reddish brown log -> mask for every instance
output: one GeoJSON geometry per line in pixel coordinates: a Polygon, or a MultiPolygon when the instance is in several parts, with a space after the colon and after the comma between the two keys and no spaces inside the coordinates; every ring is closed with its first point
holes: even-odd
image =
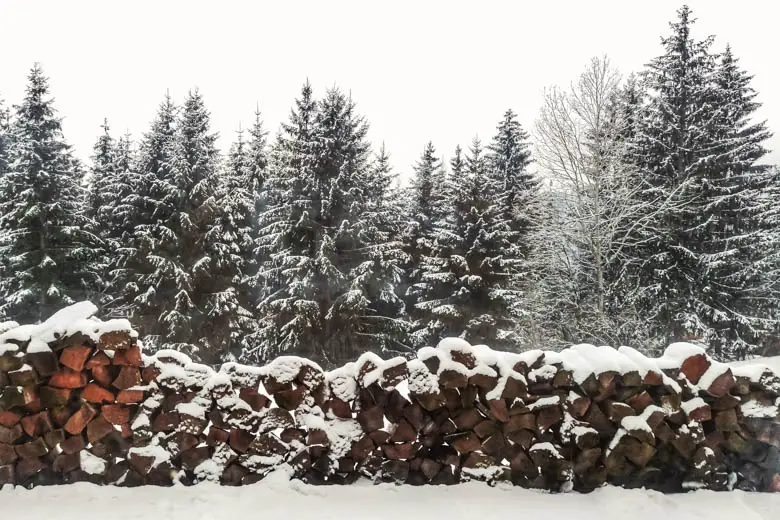
{"type": "Polygon", "coordinates": [[[278,406],[283,409],[290,411],[297,409],[302,404],[307,392],[307,388],[303,386],[297,387],[299,388],[279,391],[274,394],[274,398],[278,406]]]}
{"type": "Polygon", "coordinates": [[[72,435],[78,435],[85,429],[87,425],[97,414],[94,408],[88,404],[84,403],[78,411],[70,417],[64,427],[65,430],[72,435]]]}
{"type": "Polygon", "coordinates": [[[111,367],[106,365],[98,365],[91,368],[91,373],[94,379],[101,385],[105,387],[109,387],[113,379],[111,372],[111,367]]]}
{"type": "Polygon", "coordinates": [[[49,381],[49,386],[57,388],[70,389],[81,388],[87,385],[87,379],[86,374],[65,368],[53,374],[49,381]]]}
{"type": "Polygon", "coordinates": [[[61,353],[59,361],[63,365],[76,372],[79,372],[84,369],[85,364],[89,358],[92,352],[92,348],[82,345],[76,345],[65,348],[61,353]]]}
{"type": "Polygon", "coordinates": [[[132,345],[126,349],[116,351],[111,364],[118,366],[125,366],[140,367],[142,364],[141,348],[137,345],[132,345]]]}
{"type": "Polygon", "coordinates": [[[112,361],[104,351],[97,351],[87,362],[85,366],[87,369],[92,370],[97,367],[102,366],[108,366],[112,364],[112,361]]]}
{"type": "Polygon", "coordinates": [[[210,452],[210,448],[207,446],[203,446],[199,447],[194,447],[181,453],[181,459],[182,467],[187,470],[192,471],[196,468],[203,462],[211,457],[210,452]]]}
{"type": "Polygon", "coordinates": [[[129,422],[130,418],[130,409],[129,407],[117,404],[107,404],[101,407],[101,416],[110,423],[116,425],[121,425],[129,422]]]}
{"type": "Polygon", "coordinates": [[[116,403],[125,404],[131,404],[140,403],[145,399],[145,394],[143,390],[133,390],[129,389],[127,390],[121,390],[117,395],[116,403]]]}
{"type": "Polygon", "coordinates": [[[352,412],[348,403],[340,399],[336,398],[331,398],[327,403],[326,408],[336,417],[348,419],[348,418],[352,418],[352,412]]]}
{"type": "Polygon", "coordinates": [[[93,383],[89,383],[83,390],[81,394],[82,399],[88,402],[100,404],[101,403],[110,403],[114,402],[115,398],[114,394],[112,392],[93,383]]]}
{"type": "Polygon", "coordinates": [[[697,354],[684,360],[680,367],[680,371],[690,382],[694,384],[698,383],[701,377],[709,368],[711,364],[706,355],[704,354],[697,354]]]}
{"type": "Polygon", "coordinates": [[[728,368],[725,372],[717,377],[706,390],[710,394],[714,396],[719,397],[728,395],[731,390],[737,384],[730,368],[728,368]]]}
{"type": "Polygon", "coordinates": [[[568,409],[572,416],[578,419],[583,418],[591,404],[591,399],[587,397],[583,396],[578,396],[575,398],[567,401],[568,409]]]}
{"type": "Polygon", "coordinates": [[[154,380],[159,376],[161,372],[157,367],[152,366],[148,366],[141,369],[141,377],[144,384],[148,384],[154,380]]]}
{"type": "Polygon", "coordinates": [[[125,390],[140,385],[142,381],[140,375],[138,368],[129,366],[122,366],[119,374],[112,384],[114,387],[120,390],[125,390]]]}
{"type": "Polygon", "coordinates": [[[247,403],[254,411],[258,411],[266,407],[270,401],[268,397],[259,393],[255,388],[241,388],[239,392],[239,397],[247,403]]]}
{"type": "Polygon", "coordinates": [[[640,413],[646,409],[650,405],[654,404],[652,397],[646,390],[633,396],[628,400],[628,404],[638,413],[640,413]]]}

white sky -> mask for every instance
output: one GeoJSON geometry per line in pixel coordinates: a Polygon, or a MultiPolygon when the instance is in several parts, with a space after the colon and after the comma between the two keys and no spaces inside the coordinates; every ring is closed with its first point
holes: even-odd
{"type": "MultiPolygon", "coordinates": [[[[527,130],[532,127],[545,85],[568,83],[577,76],[592,56],[606,54],[624,72],[636,70],[660,52],[660,36],[666,34],[681,0],[628,1],[624,0],[470,1],[395,0],[391,2],[323,0],[317,1],[81,1],[0,0],[0,96],[15,104],[22,97],[27,73],[34,61],[40,61],[49,77],[68,139],[82,159],[88,157],[104,116],[108,117],[116,136],[128,129],[137,137],[146,130],[167,88],[179,102],[191,87],[198,86],[204,95],[223,149],[228,146],[240,121],[247,125],[258,102],[272,136],[285,117],[307,76],[319,94],[334,84],[350,92],[371,124],[371,139],[386,143],[398,173],[406,174],[428,140],[433,140],[440,155],[450,156],[456,144],[467,145],[476,133],[487,142],[505,109],[514,108],[527,130]]],[[[776,57],[780,46],[775,2],[765,0],[715,1],[688,1],[698,20],[694,27],[696,37],[717,34],[716,50],[730,42],[743,67],[756,76],[753,85],[764,105],[759,116],[780,130],[780,68],[776,57]]],[[[780,135],[770,142],[772,162],[780,162],[780,135]]]]}

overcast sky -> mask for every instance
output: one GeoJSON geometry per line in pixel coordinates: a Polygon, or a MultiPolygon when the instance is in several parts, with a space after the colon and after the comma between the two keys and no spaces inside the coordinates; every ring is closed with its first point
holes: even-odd
{"type": "MultiPolygon", "coordinates": [[[[21,98],[30,66],[39,60],[48,74],[67,137],[81,158],[88,157],[104,116],[108,118],[115,134],[130,130],[136,137],[146,130],[167,88],[178,102],[191,87],[199,87],[212,114],[214,129],[221,134],[220,147],[227,148],[240,122],[247,126],[258,103],[272,135],[285,117],[307,76],[319,94],[335,84],[350,92],[371,125],[371,138],[375,143],[385,142],[397,171],[406,174],[428,140],[432,140],[440,154],[449,157],[456,144],[467,145],[475,134],[488,141],[505,109],[513,108],[529,130],[538,111],[544,86],[567,83],[577,76],[592,56],[607,54],[623,72],[635,71],[660,52],[660,39],[682,2],[673,0],[467,1],[396,0],[392,2],[323,0],[315,1],[79,1],[0,0],[0,96],[15,104],[21,98]]],[[[698,20],[694,27],[696,38],[715,33],[717,51],[730,42],[743,67],[756,76],[753,85],[764,105],[759,116],[769,120],[770,127],[780,130],[780,39],[775,2],[764,0],[716,1],[688,1],[698,20]]],[[[780,136],[770,142],[772,162],[780,162],[780,136]]]]}

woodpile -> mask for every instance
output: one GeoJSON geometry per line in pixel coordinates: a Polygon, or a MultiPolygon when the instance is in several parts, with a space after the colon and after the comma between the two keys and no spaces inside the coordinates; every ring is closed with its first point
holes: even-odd
{"type": "Polygon", "coordinates": [[[0,338],[0,484],[34,485],[84,481],[125,486],[187,484],[209,481],[231,486],[257,482],[276,470],[313,484],[346,484],[361,478],[407,484],[453,484],[469,480],[512,483],[519,486],[556,491],[588,491],[607,484],[675,492],[692,489],[780,491],[780,377],[760,365],[735,369],[711,360],[702,349],[689,344],[672,344],[661,358],[649,359],[632,349],[578,345],[561,352],[530,351],[519,354],[500,353],[453,338],[419,352],[416,358],[383,360],[370,353],[330,373],[302,358],[282,357],[261,368],[228,363],[215,370],[170,350],[145,357],[128,322],[101,322],[90,317],[95,308],[80,304],[39,326],[9,328],[0,338]]]}

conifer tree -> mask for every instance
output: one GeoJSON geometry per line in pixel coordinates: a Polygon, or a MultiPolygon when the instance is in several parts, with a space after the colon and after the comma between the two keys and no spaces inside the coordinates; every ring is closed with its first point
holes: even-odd
{"type": "Polygon", "coordinates": [[[165,340],[181,343],[189,339],[189,330],[180,330],[190,321],[185,317],[180,318],[181,324],[176,324],[165,311],[166,306],[175,305],[175,287],[190,287],[189,274],[176,263],[176,258],[180,255],[177,235],[170,226],[170,220],[175,214],[175,204],[179,204],[180,194],[176,192],[171,181],[176,177],[180,178],[181,174],[175,170],[181,165],[176,156],[177,109],[170,96],[166,94],[149,132],[145,134],[140,144],[138,162],[136,166],[137,176],[133,192],[126,198],[127,220],[134,224],[130,237],[124,242],[118,253],[118,278],[127,281],[123,286],[124,299],[133,321],[146,337],[146,345],[150,348],[161,347],[165,340]]]}
{"type": "Polygon", "coordinates": [[[10,111],[5,106],[2,98],[0,98],[0,178],[7,171],[8,165],[8,155],[11,141],[10,136],[10,111]]]}
{"type": "Polygon", "coordinates": [[[695,234],[701,242],[702,264],[707,265],[707,283],[700,286],[695,294],[696,309],[708,330],[706,336],[716,356],[722,359],[743,359],[753,352],[763,337],[777,326],[773,302],[778,300],[775,262],[778,250],[778,235],[771,218],[774,203],[766,199],[766,193],[777,193],[777,180],[769,167],[758,163],[767,153],[764,143],[771,135],[764,123],[751,120],[760,105],[755,99],[757,94],[750,86],[751,76],[741,69],[728,45],[714,73],[714,104],[716,108],[714,135],[714,166],[701,186],[703,209],[695,234]]]}
{"type": "Polygon", "coordinates": [[[383,267],[371,256],[384,246],[374,242],[361,217],[370,204],[367,198],[370,148],[366,139],[367,125],[355,111],[354,102],[337,90],[331,90],[320,103],[313,98],[311,86],[307,82],[296,102],[288,123],[284,123],[273,152],[271,174],[267,182],[269,190],[268,207],[261,217],[261,254],[266,259],[261,277],[267,281],[267,293],[259,307],[261,328],[255,347],[244,353],[246,359],[266,359],[282,353],[302,355],[328,366],[354,358],[361,352],[391,350],[398,344],[398,322],[395,316],[383,315],[375,302],[395,296],[383,289],[372,293],[383,267]]]}
{"type": "Polygon", "coordinates": [[[0,261],[3,265],[0,292],[3,296],[0,312],[3,318],[21,322],[36,322],[74,301],[91,298],[101,283],[95,264],[101,243],[89,230],[94,226],[82,213],[83,191],[79,183],[80,172],[78,163],[73,157],[62,133],[61,122],[50,98],[48,81],[37,63],[30,73],[24,99],[17,108],[11,131],[14,138],[9,154],[8,170],[0,179],[0,261]]]}
{"type": "Polygon", "coordinates": [[[739,69],[728,49],[719,65],[710,50],[712,37],[698,42],[691,37],[692,15],[687,6],[678,11],[678,21],[671,24],[673,35],[663,40],[666,53],[651,62],[643,80],[652,93],[635,140],[638,159],[645,175],[644,198],[661,200],[664,210],[657,213],[652,226],[643,229],[645,246],[635,254],[635,278],[639,307],[655,325],[661,343],[682,339],[695,339],[711,346],[715,355],[723,359],[746,356],[765,330],[772,327],[765,303],[772,300],[773,289],[765,274],[771,270],[766,261],[774,248],[774,239],[765,228],[766,200],[762,195],[772,180],[756,162],[766,153],[762,144],[769,135],[762,123],[752,124],[749,119],[756,107],[748,76],[739,69]]]}
{"type": "Polygon", "coordinates": [[[451,163],[453,173],[449,178],[445,196],[446,215],[435,224],[431,248],[433,254],[423,257],[422,274],[423,299],[417,306],[424,313],[417,323],[416,343],[431,345],[447,335],[461,337],[473,343],[484,343],[496,348],[513,350],[518,347],[515,332],[515,311],[519,296],[516,279],[522,259],[518,244],[512,240],[512,232],[505,213],[504,187],[491,172],[488,159],[485,155],[479,140],[475,138],[464,164],[459,147],[451,163]]]}
{"type": "Polygon", "coordinates": [[[102,127],[103,132],[97,140],[93,148],[92,163],[90,171],[88,191],[87,216],[96,222],[99,226],[98,233],[104,238],[108,232],[108,223],[100,218],[101,208],[105,207],[107,197],[111,197],[109,187],[116,174],[114,170],[116,163],[115,151],[116,143],[110,133],[108,121],[104,120],[102,127]]]}
{"type": "Polygon", "coordinates": [[[428,246],[432,241],[434,225],[444,215],[445,209],[444,205],[445,175],[444,168],[436,153],[433,143],[428,142],[420,158],[413,168],[413,178],[404,198],[405,211],[401,231],[401,238],[406,259],[403,278],[397,289],[398,294],[402,297],[411,316],[417,318],[416,304],[420,301],[422,287],[420,278],[422,274],[420,267],[423,256],[430,253],[428,246]]]}
{"type": "Polygon", "coordinates": [[[208,255],[208,271],[212,280],[213,291],[209,312],[215,322],[219,324],[225,347],[221,353],[222,359],[235,358],[249,345],[244,339],[256,332],[256,321],[253,316],[257,291],[254,285],[256,278],[257,260],[254,253],[256,244],[256,197],[253,188],[257,172],[257,161],[254,154],[264,150],[254,150],[245,142],[243,130],[239,130],[236,140],[230,148],[215,193],[217,212],[209,225],[204,237],[208,255]]]}
{"type": "Polygon", "coordinates": [[[489,162],[492,174],[503,191],[504,217],[510,224],[512,231],[515,235],[514,240],[520,244],[523,254],[527,257],[529,253],[528,235],[535,219],[537,201],[538,181],[528,168],[531,162],[531,154],[528,134],[522,128],[515,113],[510,108],[497,127],[496,133],[489,147],[489,162]]]}

